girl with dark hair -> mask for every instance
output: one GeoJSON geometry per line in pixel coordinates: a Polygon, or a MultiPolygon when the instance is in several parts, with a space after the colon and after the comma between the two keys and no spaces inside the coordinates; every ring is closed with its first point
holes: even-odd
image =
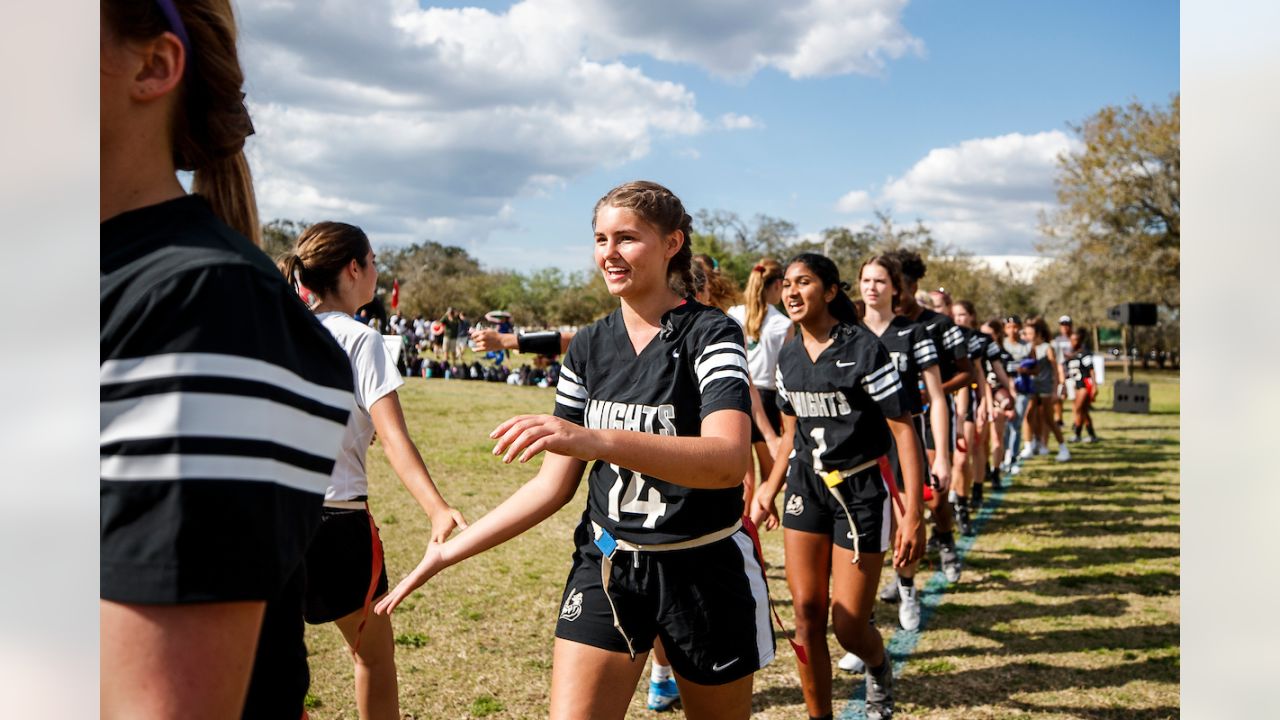
{"type": "Polygon", "coordinates": [[[893,524],[889,498],[898,494],[886,456],[895,442],[905,488],[896,536],[894,565],[900,569],[918,560],[923,550],[921,449],[911,422],[908,397],[893,359],[873,334],[861,325],[834,263],[824,256],[805,252],[791,261],[784,277],[783,300],[789,316],[800,325],[801,335],[783,348],[779,358],[777,383],[785,433],[770,477],[758,492],[752,514],[757,523],[770,513],[785,478],[787,486],[783,519],[787,579],[794,599],[797,641],[808,650],[808,661],[797,665],[810,718],[832,717],[831,664],[827,643],[828,611],[840,644],[866,661],[867,717],[890,718],[894,712],[892,663],[871,620],[876,589],[893,524]]]}
{"type": "Polygon", "coordinates": [[[597,203],[593,216],[595,261],[610,292],[621,299],[620,309],[576,334],[566,354],[556,394],[555,414],[509,418],[494,430],[496,456],[524,462],[546,451],[539,473],[503,503],[448,543],[430,543],[422,562],[377,607],[386,613],[440,570],[509,539],[540,522],[571,500],[589,462],[587,507],[575,535],[575,549],[556,628],[550,698],[551,718],[623,718],[655,638],[660,637],[672,665],[686,716],[696,719],[749,717],[753,674],[773,659],[774,647],[764,574],[753,540],[743,526],[742,480],[749,460],[749,382],[741,329],[723,313],[691,300],[690,218],[677,196],[654,182],[631,182],[613,189],[597,203]]]}
{"type": "Polygon", "coordinates": [[[321,505],[352,404],[352,375],[345,355],[256,246],[260,233],[251,179],[242,146],[253,127],[245,108],[235,20],[229,0],[103,1],[100,5],[100,389],[100,696],[102,717],[299,718],[309,678],[301,615],[303,553],[320,520],[321,505]],[[193,194],[187,195],[176,171],[194,171],[193,194]]]}
{"type": "Polygon", "coordinates": [[[1081,327],[1073,330],[1070,337],[1071,345],[1071,353],[1068,357],[1065,366],[1067,381],[1074,392],[1073,407],[1073,442],[1080,442],[1082,427],[1088,432],[1088,442],[1096,442],[1098,439],[1094,430],[1090,412],[1096,380],[1093,365],[1093,354],[1088,346],[1087,331],[1081,327]]]}
{"type": "Polygon", "coordinates": [[[404,382],[378,331],[352,317],[358,308],[374,300],[378,270],[369,240],[360,228],[344,223],[324,222],[310,226],[298,237],[294,249],[279,260],[279,269],[297,290],[314,296],[313,313],[346,351],[354,377],[355,405],[343,437],[342,449],[325,495],[321,524],[307,552],[307,587],[303,617],[311,624],[334,623],[341,632],[354,661],[357,707],[362,720],[400,718],[392,625],[387,615],[370,615],[371,604],[385,594],[388,583],[379,532],[369,507],[366,453],[376,433],[393,470],[431,520],[432,541],[443,542],[455,527],[466,528],[465,518],[442,499],[410,435],[396,391],[404,382]]]}
{"type": "Polygon", "coordinates": [[[994,356],[989,362],[990,368],[987,380],[992,392],[991,403],[991,425],[987,434],[990,443],[984,448],[984,454],[988,459],[989,469],[986,476],[997,490],[1002,482],[1000,473],[1004,463],[1006,426],[1015,414],[1014,405],[1015,389],[1008,368],[1013,358],[1003,346],[1003,323],[998,319],[992,319],[982,326],[982,331],[988,336],[994,356]]]}

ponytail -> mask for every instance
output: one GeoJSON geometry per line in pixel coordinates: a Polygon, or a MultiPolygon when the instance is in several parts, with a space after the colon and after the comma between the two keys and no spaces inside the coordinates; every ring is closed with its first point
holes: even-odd
{"type": "Polygon", "coordinates": [[[301,295],[304,287],[320,299],[337,291],[339,274],[355,259],[363,268],[371,246],[365,233],[360,228],[350,224],[335,222],[321,222],[308,227],[301,233],[293,248],[277,259],[277,266],[286,281],[301,295]]]}
{"type": "Polygon", "coordinates": [[[759,340],[768,305],[766,298],[769,286],[783,278],[783,268],[773,258],[764,258],[754,266],[748,277],[745,292],[745,335],[750,342],[759,340]]]}
{"type": "Polygon", "coordinates": [[[235,17],[229,0],[187,0],[169,3],[103,0],[100,7],[103,24],[122,37],[133,40],[148,40],[170,30],[180,37],[186,54],[186,66],[180,89],[180,100],[173,115],[171,143],[175,168],[194,172],[193,191],[206,198],[217,217],[260,247],[261,232],[250,170],[243,151],[245,139],[255,131],[244,101],[244,78],[237,51],[237,33],[235,17]],[[165,15],[164,5],[175,11],[172,16],[165,15]]]}

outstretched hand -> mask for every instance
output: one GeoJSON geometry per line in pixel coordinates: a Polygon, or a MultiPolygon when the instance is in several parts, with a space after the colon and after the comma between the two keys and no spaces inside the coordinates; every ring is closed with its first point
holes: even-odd
{"type": "Polygon", "coordinates": [[[430,516],[431,524],[431,542],[436,543],[443,543],[455,529],[464,530],[468,527],[468,523],[460,511],[455,508],[447,506],[437,511],[430,516]]]}
{"type": "Polygon", "coordinates": [[[493,455],[503,455],[503,463],[509,463],[518,458],[523,464],[541,452],[548,451],[586,461],[596,460],[597,454],[594,450],[594,437],[591,431],[573,423],[550,415],[520,415],[507,420],[490,433],[490,437],[498,441],[493,450],[493,455]]]}
{"type": "Polygon", "coordinates": [[[428,546],[423,558],[411,573],[403,579],[375,605],[374,610],[377,614],[389,615],[401,602],[446,566],[441,552],[442,544],[433,540],[428,546]]]}

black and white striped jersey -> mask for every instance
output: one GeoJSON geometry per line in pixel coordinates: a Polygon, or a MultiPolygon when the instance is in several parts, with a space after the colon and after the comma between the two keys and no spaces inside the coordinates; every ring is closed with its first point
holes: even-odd
{"type": "Polygon", "coordinates": [[[897,369],[904,387],[904,396],[906,400],[908,412],[914,415],[923,412],[923,402],[919,391],[922,373],[929,368],[938,365],[939,358],[935,344],[921,325],[899,315],[890,322],[879,339],[888,351],[897,369]]]}
{"type": "Polygon", "coordinates": [[[900,417],[908,412],[907,390],[889,352],[876,336],[864,327],[841,323],[832,330],[833,342],[812,361],[799,334],[780,352],[777,380],[778,404],[781,411],[797,418],[793,461],[809,464],[817,473],[851,468],[883,455],[889,450],[891,437],[885,417],[900,417]]]}
{"type": "MultiPolygon", "coordinates": [[[[617,429],[676,436],[700,436],[702,419],[714,412],[729,409],[750,414],[749,380],[742,330],[737,323],[722,312],[690,300],[663,315],[663,329],[636,356],[619,309],[576,335],[567,350],[557,387],[555,415],[591,429],[617,429]]],[[[652,477],[600,460],[589,471],[588,515],[617,538],[639,543],[669,543],[691,539],[731,526],[743,513],[742,488],[695,489],[652,477]]]]}
{"type": "Polygon", "coordinates": [[[100,449],[101,597],[122,602],[165,603],[267,599],[275,595],[299,562],[319,522],[320,508],[353,403],[351,364],[344,352],[296,296],[263,253],[220,221],[201,197],[192,195],[122,214],[101,224],[100,449]]]}
{"type": "Polygon", "coordinates": [[[958,371],[957,360],[966,356],[967,352],[966,340],[959,327],[946,315],[927,309],[922,309],[920,315],[912,321],[921,325],[933,340],[938,350],[940,375],[944,383],[951,379],[958,371]]]}

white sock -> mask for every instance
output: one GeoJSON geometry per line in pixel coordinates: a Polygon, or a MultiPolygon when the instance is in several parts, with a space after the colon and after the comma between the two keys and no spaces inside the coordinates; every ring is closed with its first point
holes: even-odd
{"type": "Polygon", "coordinates": [[[654,682],[662,682],[672,678],[672,669],[670,665],[662,665],[656,662],[652,662],[651,679],[654,682]]]}

